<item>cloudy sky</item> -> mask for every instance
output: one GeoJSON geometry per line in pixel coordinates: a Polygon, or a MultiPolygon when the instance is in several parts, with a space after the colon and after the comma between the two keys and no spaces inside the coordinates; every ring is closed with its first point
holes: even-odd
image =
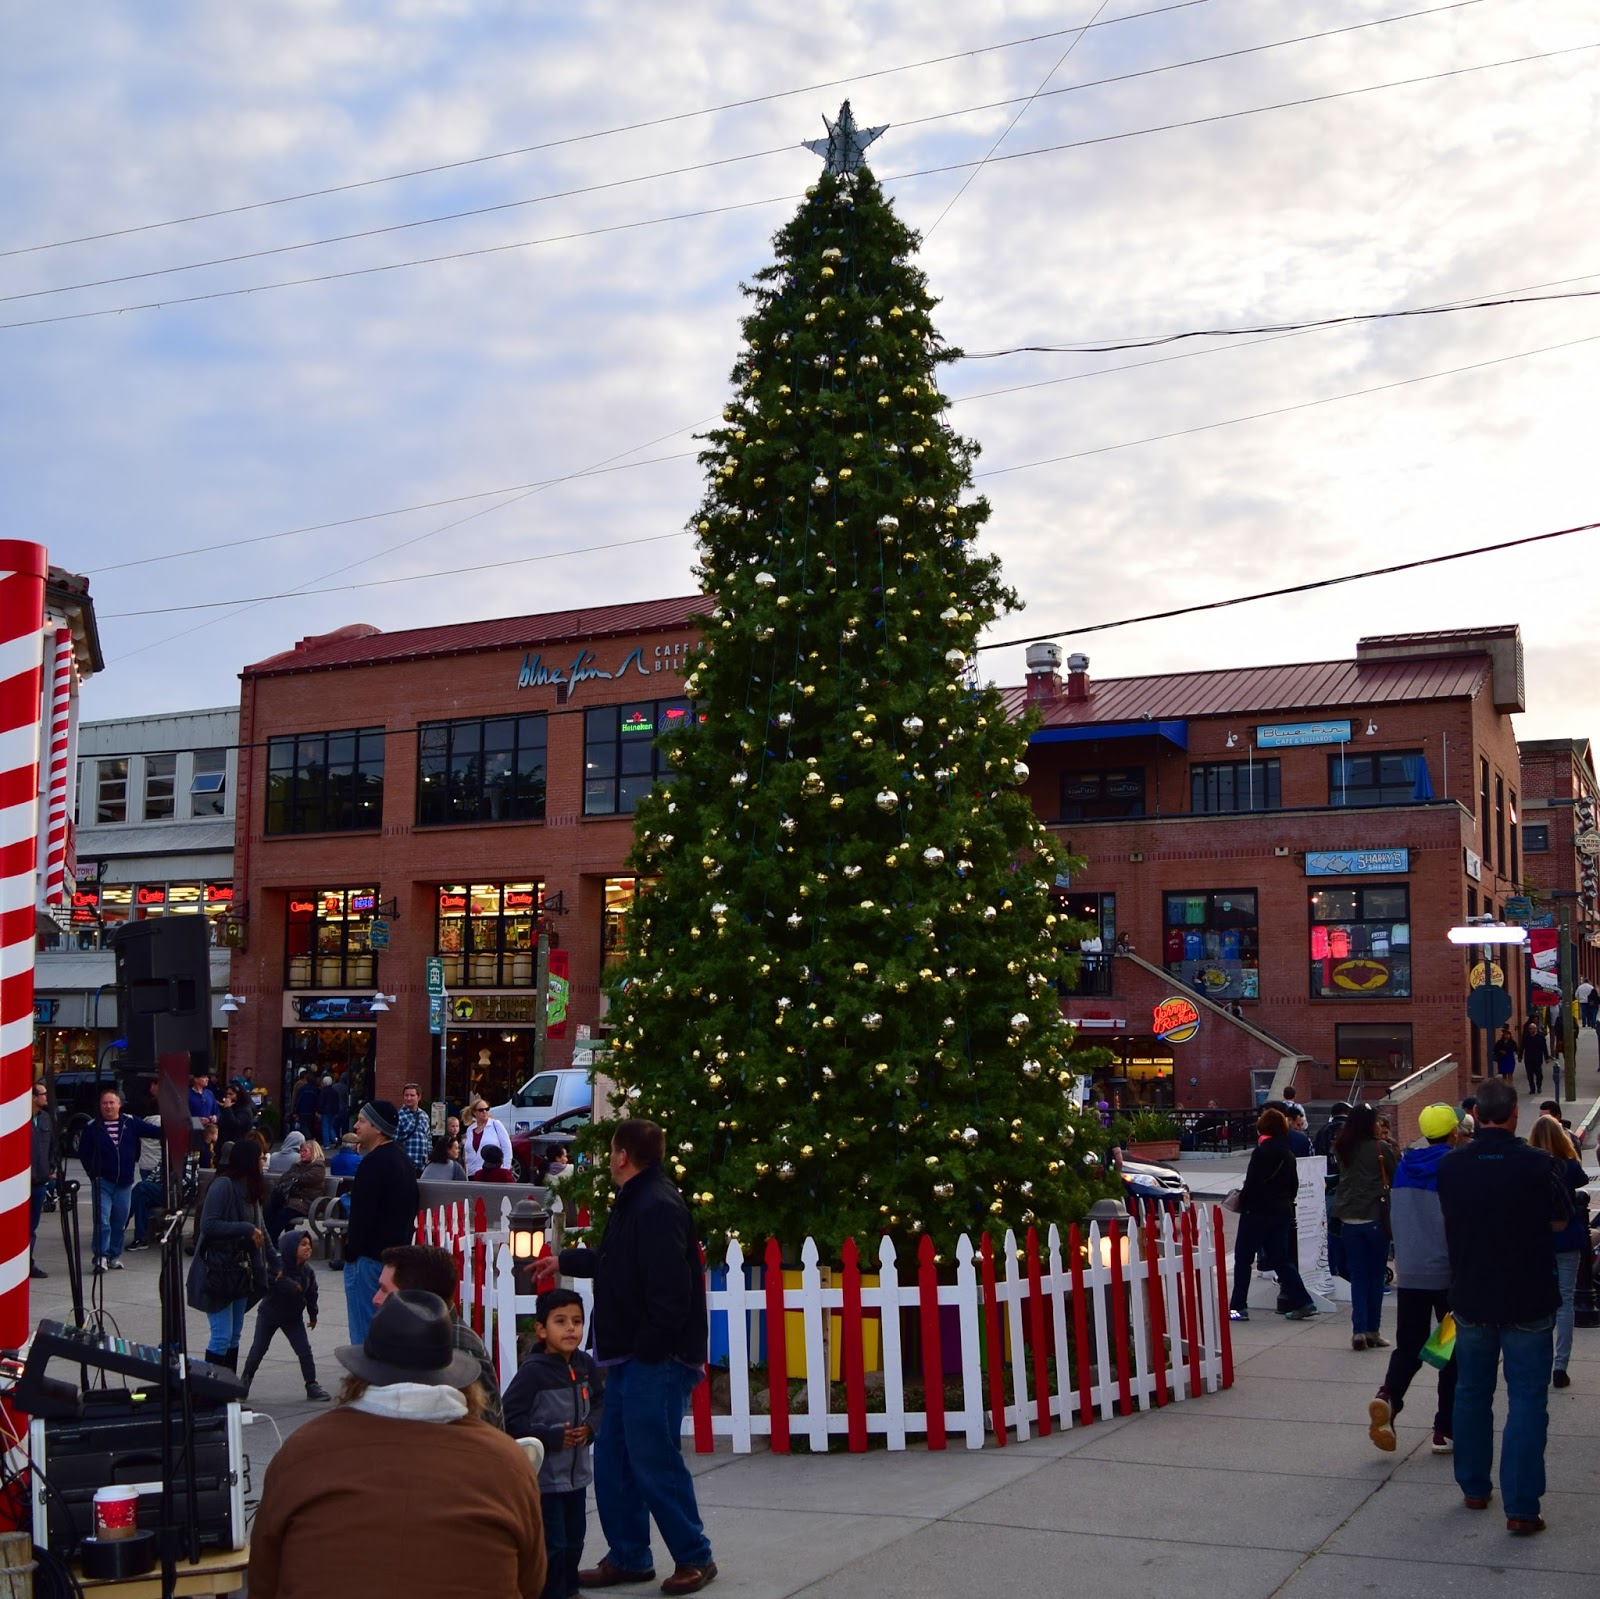
{"type": "MultiPolygon", "coordinates": [[[[1486,0],[1422,9],[1419,0],[1076,0],[1076,4],[594,0],[569,9],[486,0],[170,0],[161,6],[17,0],[0,33],[0,525],[93,579],[108,664],[85,703],[91,718],[232,701],[240,665],[352,620],[393,628],[693,591],[685,522],[699,495],[692,431],[720,410],[737,341],[740,281],[770,258],[770,238],[818,167],[801,147],[848,93],[862,122],[892,124],[871,154],[904,219],[919,229],[944,336],[970,352],[1272,324],[1505,295],[1600,291],[1600,25],[1591,0],[1486,0]],[[186,608],[375,582],[257,604],[186,608]]],[[[962,361],[945,373],[959,428],[980,441],[992,539],[1028,608],[994,637],[1049,633],[1089,652],[1096,676],[1343,656],[1367,632],[1521,622],[1529,650],[1527,736],[1600,735],[1591,707],[1600,565],[1595,533],[1299,597],[1073,638],[1073,628],[1600,520],[1593,468],[1600,328],[1599,296],[1105,355],[1034,354],[962,361]]],[[[1020,679],[1020,648],[987,656],[994,677],[1020,679]]]]}

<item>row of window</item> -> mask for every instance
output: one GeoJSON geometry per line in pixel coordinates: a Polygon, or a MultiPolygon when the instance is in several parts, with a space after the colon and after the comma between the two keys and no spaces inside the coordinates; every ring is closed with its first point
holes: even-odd
{"type": "MultiPolygon", "coordinates": [[[[439,885],[436,890],[434,951],[442,960],[447,990],[522,988],[535,986],[537,943],[545,887],[540,880],[513,882],[439,885]]],[[[288,896],[285,950],[285,987],[292,989],[372,988],[377,985],[381,952],[372,942],[372,922],[380,917],[380,898],[375,887],[339,887],[292,893],[288,896]]],[[[601,941],[604,965],[621,959],[627,920],[639,888],[633,877],[606,878],[602,903],[601,941]]]]}
{"type": "MultiPolygon", "coordinates": [[[[130,811],[133,762],[128,756],[86,762],[82,779],[83,793],[79,808],[80,823],[91,801],[95,824],[119,824],[133,820],[156,821],[176,819],[179,815],[179,756],[174,752],[148,754],[138,758],[143,803],[130,811]]],[[[187,811],[180,814],[193,817],[226,815],[227,784],[227,749],[194,750],[190,756],[187,811]]]]}
{"type": "MultiPolygon", "coordinates": [[[[537,714],[424,723],[418,726],[416,822],[421,826],[543,820],[546,812],[547,718],[537,714]]],[[[386,734],[382,728],[358,728],[269,739],[266,831],[270,834],[376,830],[382,821],[386,734]]],[[[629,815],[664,773],[667,765],[657,737],[691,725],[693,714],[689,700],[679,698],[599,707],[584,713],[584,815],[629,815]]]]}
{"type": "Polygon", "coordinates": [[[80,883],[71,894],[70,925],[64,932],[56,929],[44,935],[42,948],[101,949],[106,928],[124,922],[168,915],[203,914],[214,922],[233,910],[234,886],[226,881],[123,884],[80,883]]]}
{"type": "MultiPolygon", "coordinates": [[[[1307,941],[1309,993],[1314,998],[1359,999],[1399,999],[1411,996],[1409,890],[1402,884],[1318,888],[1309,894],[1307,941]]],[[[1260,930],[1258,894],[1254,889],[1167,892],[1164,896],[1163,964],[1173,978],[1217,1001],[1260,999],[1260,930]]]]}

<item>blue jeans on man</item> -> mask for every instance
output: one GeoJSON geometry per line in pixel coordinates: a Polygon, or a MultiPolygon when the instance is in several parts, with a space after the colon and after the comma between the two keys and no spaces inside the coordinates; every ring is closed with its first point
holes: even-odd
{"type": "Polygon", "coordinates": [[[1357,1335],[1376,1335],[1379,1331],[1390,1238],[1379,1222],[1353,1223],[1345,1220],[1342,1229],[1345,1256],[1352,1296],[1352,1332],[1357,1335]]]}
{"type": "Polygon", "coordinates": [[[92,1253],[109,1261],[119,1259],[123,1251],[133,1189],[132,1183],[120,1187],[102,1180],[97,1187],[97,1205],[92,1253]]]}
{"type": "Polygon", "coordinates": [[[676,1360],[668,1359],[650,1365],[633,1359],[607,1369],[606,1406],[594,1447],[594,1480],[596,1504],[611,1564],[627,1573],[653,1570],[649,1522],[653,1517],[676,1564],[703,1567],[712,1561],[712,1552],[699,1514],[692,1477],[682,1455],[681,1429],[691,1393],[703,1374],[676,1360]]]}
{"type": "Polygon", "coordinates": [[[363,1257],[346,1263],[343,1273],[350,1343],[354,1345],[363,1345],[375,1312],[373,1300],[382,1272],[382,1261],[376,1257],[363,1257]]]}
{"type": "Polygon", "coordinates": [[[1544,1459],[1548,1426],[1547,1392],[1552,1370],[1554,1316],[1519,1325],[1471,1324],[1457,1319],[1455,1356],[1458,1372],[1454,1409],[1454,1477],[1465,1498],[1487,1499],[1491,1491],[1494,1442],[1493,1402],[1498,1370],[1503,1362],[1507,1392],[1507,1418],[1501,1443],[1500,1484],[1504,1513],[1508,1519],[1536,1519],[1546,1484],[1544,1459]]]}
{"type": "Polygon", "coordinates": [[[341,1137],[340,1128],[340,1118],[335,1114],[324,1112],[321,1115],[321,1142],[325,1152],[333,1151],[337,1146],[341,1137]]]}

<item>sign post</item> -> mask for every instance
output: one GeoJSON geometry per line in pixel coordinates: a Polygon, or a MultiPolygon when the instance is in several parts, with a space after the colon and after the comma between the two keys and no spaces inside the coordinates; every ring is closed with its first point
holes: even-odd
{"type": "Polygon", "coordinates": [[[446,1101],[446,1072],[449,1007],[444,978],[444,963],[442,957],[428,957],[425,964],[426,986],[430,1002],[430,1029],[439,1033],[439,1051],[437,1100],[442,1104],[446,1101]]]}

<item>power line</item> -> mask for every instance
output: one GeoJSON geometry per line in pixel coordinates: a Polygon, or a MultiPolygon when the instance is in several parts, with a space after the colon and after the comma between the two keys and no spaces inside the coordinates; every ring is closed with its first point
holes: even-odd
{"type": "Polygon", "coordinates": [[[1114,620],[1071,627],[975,646],[981,652],[1116,629],[1237,606],[1262,600],[1285,597],[1349,583],[1440,565],[1486,554],[1493,554],[1600,528],[1599,521],[1558,530],[1331,577],[1114,620]]]}
{"type": "MultiPolygon", "coordinates": [[[[549,236],[312,275],[306,277],[118,306],[0,322],[1,331],[175,307],[391,272],[665,225],[789,202],[801,197],[793,193],[592,227],[549,236]]],[[[1600,42],[1585,44],[1297,99],[1076,140],[1038,148],[894,174],[880,180],[884,185],[967,170],[990,163],[1017,161],[1279,111],[1315,105],[1391,89],[1408,87],[1510,66],[1523,65],[1600,47],[1600,42]]]]}
{"type": "MultiPolygon", "coordinates": [[[[1204,0],[1176,0],[1170,4],[1072,28],[1062,29],[807,85],[510,149],[240,205],[2,251],[0,259],[132,235],[334,195],[563,147],[625,133],[642,131],[864,81],[1012,49],[1082,31],[1087,27],[1107,27],[1208,3],[1204,0]]],[[[1481,3],[1481,0],[1457,0],[1458,5],[1481,3]]],[[[1432,9],[1447,10],[1456,6],[1440,6],[1432,9]]]]}
{"type": "MultiPolygon", "coordinates": [[[[1232,426],[1381,392],[1440,377],[1445,377],[1600,340],[1600,333],[1527,351],[1517,352],[1432,373],[1426,373],[1354,391],[1322,397],[1243,416],[1224,419],[1168,432],[974,474],[975,479],[1004,475],[1232,426]]],[[[689,536],[688,530],[479,564],[312,589],[301,587],[295,590],[215,601],[162,606],[127,612],[101,612],[102,619],[109,620],[266,604],[282,600],[438,579],[444,576],[463,575],[636,546],[689,536]]]]}
{"type": "MultiPolygon", "coordinates": [[[[0,295],[0,304],[30,300],[285,255],[585,196],[792,153],[793,144],[705,160],[674,167],[343,233],[95,279],[0,295]]],[[[1021,107],[990,151],[991,157],[1027,110],[1038,99],[1235,58],[1432,14],[1428,12],[1412,12],[1151,68],[1147,68],[1051,90],[1045,87],[1094,22],[1077,31],[1071,43],[1033,95],[942,112],[901,122],[899,128],[920,126],[1016,105],[1021,107]]],[[[929,237],[980,171],[981,161],[923,236],[929,237]]],[[[1483,0],[1455,0],[1434,10],[1457,9],[1483,0]]],[[[1101,0],[1101,10],[1110,0],[1101,0]]]]}

